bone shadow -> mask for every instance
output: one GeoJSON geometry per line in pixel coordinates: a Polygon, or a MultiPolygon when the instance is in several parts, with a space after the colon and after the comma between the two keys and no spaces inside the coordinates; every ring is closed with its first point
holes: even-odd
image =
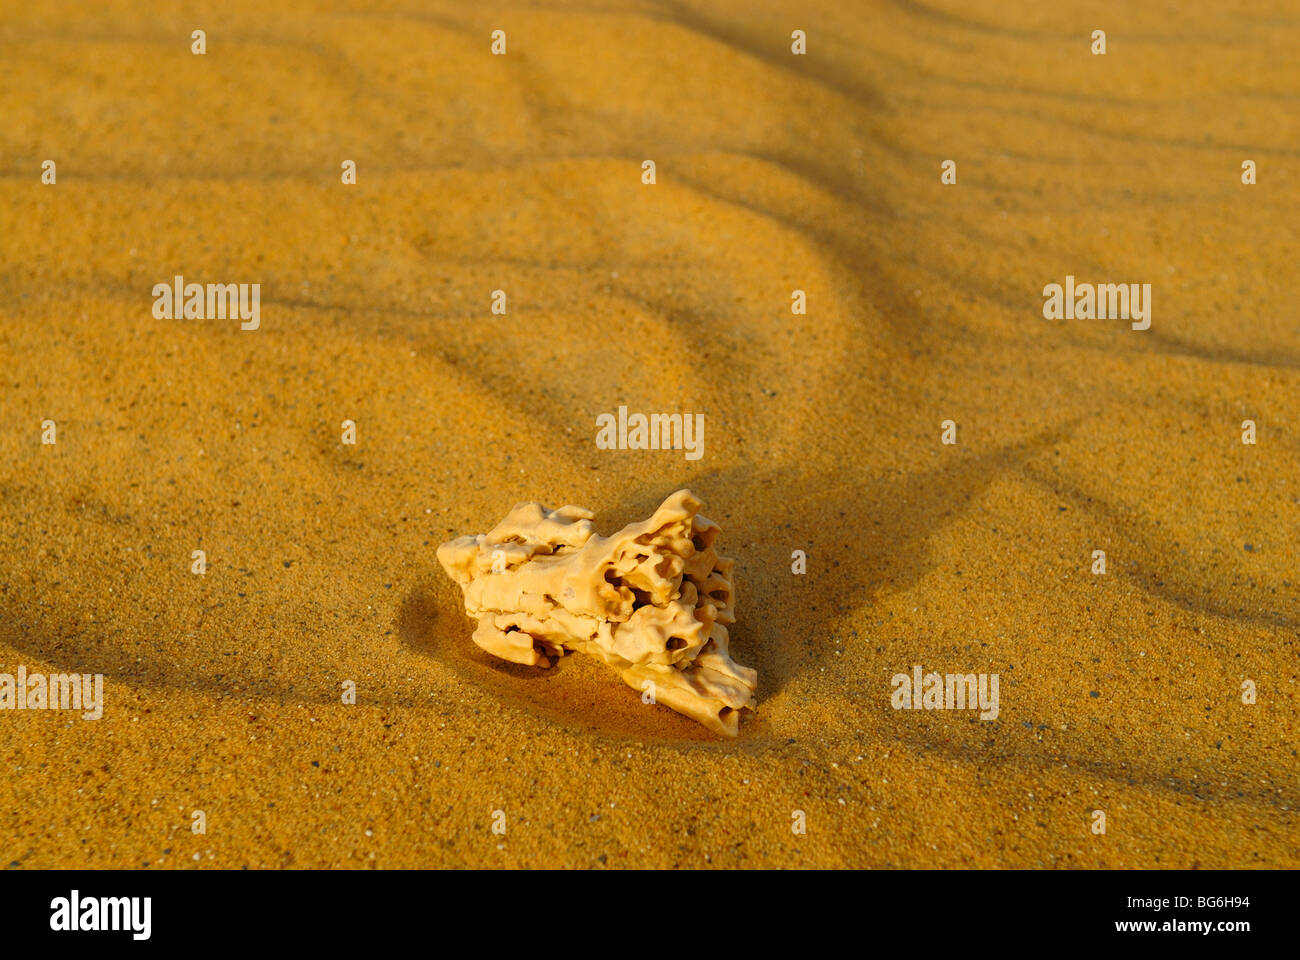
{"type": "MultiPolygon", "coordinates": [[[[953,454],[949,463],[926,472],[895,477],[864,475],[827,477],[775,497],[761,489],[778,483],[793,488],[792,470],[739,467],[705,473],[685,484],[705,502],[704,514],[722,525],[721,552],[737,560],[737,623],[729,629],[735,659],[759,670],[758,717],[764,699],[780,692],[795,676],[829,665],[833,657],[832,622],[838,615],[858,608],[884,588],[907,590],[934,568],[928,541],[968,511],[970,505],[991,483],[1065,437],[1068,426],[1044,430],[1031,439],[978,455],[953,454]],[[791,549],[805,549],[810,557],[809,575],[791,573],[791,549]],[[793,619],[777,620],[770,614],[781,607],[799,611],[793,619]]],[[[460,589],[439,569],[432,579],[416,587],[404,601],[396,621],[399,640],[411,651],[439,659],[467,679],[569,726],[574,714],[546,697],[548,687],[576,657],[565,657],[549,670],[505,663],[476,648],[468,636],[474,625],[463,613],[460,589]]],[[[695,723],[668,710],[644,711],[634,691],[625,688],[623,700],[635,707],[593,727],[598,732],[638,738],[714,739],[695,723]]],[[[660,481],[647,482],[608,509],[597,511],[597,530],[605,534],[650,515],[671,490],[660,481]]],[[[761,722],[742,726],[741,737],[766,741],[761,722]]],[[[494,515],[480,524],[486,531],[500,519],[494,515]]],[[[605,669],[607,681],[622,686],[615,674],[605,669]]],[[[567,689],[565,700],[579,695],[567,689]]]]}

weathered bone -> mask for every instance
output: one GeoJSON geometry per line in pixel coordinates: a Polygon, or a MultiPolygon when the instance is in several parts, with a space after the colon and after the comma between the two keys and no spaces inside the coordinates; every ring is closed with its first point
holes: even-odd
{"type": "Polygon", "coordinates": [[[467,613],[479,622],[472,640],[489,653],[518,664],[549,666],[569,649],[594,655],[619,671],[625,683],[642,692],[651,682],[654,698],[723,735],[736,736],[739,710],[750,707],[758,673],[731,660],[726,624],[734,624],[732,560],[718,556],[714,548],[720,527],[697,513],[702,503],[685,489],[670,495],[647,521],[631,524],[609,538],[595,535],[590,511],[567,505],[551,512],[536,502],[518,504],[490,533],[460,537],[441,545],[436,552],[441,565],[462,588],[467,613]]]}

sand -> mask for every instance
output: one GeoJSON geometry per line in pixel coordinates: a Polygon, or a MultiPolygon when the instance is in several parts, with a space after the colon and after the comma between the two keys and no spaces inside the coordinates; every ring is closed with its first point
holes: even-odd
{"type": "Polygon", "coordinates": [[[0,20],[0,361],[0,671],[103,673],[104,717],[38,710],[0,712],[0,834],[8,867],[1300,867],[1297,767],[1297,301],[1296,16],[1287,3],[1146,8],[1089,3],[933,2],[225,3],[131,2],[9,4],[0,20]],[[647,707],[601,664],[571,656],[549,672],[501,663],[473,646],[457,588],[436,565],[439,542],[490,527],[518,500],[589,506],[607,534],[686,486],[702,498],[738,567],[734,656],[759,670],[758,710],[730,741],[663,707],[647,707]],[[1000,714],[892,709],[890,678],[915,666],[1001,676],[1000,714]],[[1065,279],[1153,284],[1150,330],[1119,320],[1044,320],[1042,289],[1065,279]],[[180,274],[190,282],[261,283],[261,328],[242,332],[236,319],[155,319],[151,288],[180,274]],[[705,414],[704,453],[596,449],[595,418],[618,409],[705,414]],[[791,30],[807,30],[808,54],[790,53],[791,30]],[[1107,30],[1107,55],[1089,53],[1092,30],[1107,30]],[[507,54],[490,54],[491,30],[506,30],[507,54]],[[1257,161],[1258,184],[1241,184],[1242,160],[1257,161]],[[807,315],[791,314],[792,290],[807,292],[807,315]],[[207,54],[190,53],[192,30],[206,30],[207,54]],[[1257,422],[1258,443],[1241,443],[1242,420],[1257,422]]]}

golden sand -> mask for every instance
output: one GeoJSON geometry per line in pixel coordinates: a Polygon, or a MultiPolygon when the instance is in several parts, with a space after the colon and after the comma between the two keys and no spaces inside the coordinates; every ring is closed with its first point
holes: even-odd
{"type": "Polygon", "coordinates": [[[0,711],[0,832],[7,866],[568,866],[1300,866],[1297,768],[1297,246],[1300,24],[1290,3],[1157,6],[1015,2],[596,2],[493,5],[427,2],[163,3],[9,3],[0,20],[0,536],[0,671],[104,673],[102,720],[56,711],[0,711]],[[705,500],[737,562],[736,659],[758,668],[757,712],[727,741],[668,709],[646,707],[590,658],[567,657],[550,671],[505,664],[480,651],[434,548],[456,534],[486,529],[520,499],[591,507],[608,533],[684,486],[705,500]],[[889,678],[913,668],[1001,675],[1000,716],[892,709],[889,678]],[[704,456],[596,449],[595,417],[618,408],[706,415],[704,456]],[[1152,284],[1153,323],[1042,319],[1042,288],[1065,278],[1152,284]],[[261,328],[227,320],[155,319],[150,289],[180,274],[195,282],[261,283],[261,328]],[[791,54],[791,30],[807,31],[808,54],[791,54]],[[1107,30],[1107,55],[1089,53],[1094,29],[1107,30]],[[490,54],[492,30],[506,30],[507,54],[490,54]],[[1258,184],[1240,183],[1244,159],[1257,161],[1258,184]],[[807,315],[791,315],[794,289],[807,291],[807,315]],[[1258,423],[1258,444],[1241,443],[1242,420],[1258,423]],[[206,30],[207,54],[191,54],[192,30],[206,30]],[[957,162],[957,185],[940,184],[945,159],[957,162]]]}

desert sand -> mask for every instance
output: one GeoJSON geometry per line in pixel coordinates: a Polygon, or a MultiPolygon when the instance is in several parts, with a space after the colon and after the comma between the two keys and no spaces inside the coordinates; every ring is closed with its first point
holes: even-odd
{"type": "Polygon", "coordinates": [[[1300,867],[1297,695],[1300,331],[1296,328],[1300,22],[1292,5],[975,2],[315,2],[122,2],[8,4],[0,18],[0,671],[103,673],[102,719],[55,710],[0,711],[0,855],[8,867],[1300,867]],[[584,505],[606,535],[685,486],[704,500],[737,567],[733,656],[758,670],[756,709],[731,741],[629,690],[599,662],[571,655],[549,670],[507,664],[474,647],[458,590],[434,559],[439,542],[489,528],[518,501],[584,505]],[[892,708],[891,676],[927,670],[1000,675],[1000,715],[892,708]],[[1065,279],[1152,284],[1150,330],[1115,319],[1043,319],[1043,290],[1065,279]],[[596,420],[618,409],[704,414],[703,454],[597,448],[596,420]],[[199,283],[260,283],[260,327],[229,319],[157,319],[151,289],[179,275],[199,283]]]}

